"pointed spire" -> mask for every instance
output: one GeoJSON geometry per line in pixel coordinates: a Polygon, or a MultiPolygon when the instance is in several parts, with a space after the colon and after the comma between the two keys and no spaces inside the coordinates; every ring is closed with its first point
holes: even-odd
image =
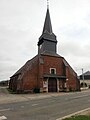
{"type": "Polygon", "coordinates": [[[53,33],[52,28],[50,16],[49,9],[49,0],[47,0],[47,11],[45,20],[43,29],[43,33],[44,33],[48,32],[49,34],[53,33]]]}
{"type": "Polygon", "coordinates": [[[42,34],[39,39],[38,45],[42,44],[43,40],[53,41],[53,42],[57,43],[56,37],[54,33],[53,33],[51,21],[50,17],[49,8],[49,0],[47,0],[47,10],[45,20],[43,29],[42,34]]]}

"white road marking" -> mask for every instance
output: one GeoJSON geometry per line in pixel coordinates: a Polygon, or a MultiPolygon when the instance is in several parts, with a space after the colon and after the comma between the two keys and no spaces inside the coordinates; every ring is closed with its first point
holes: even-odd
{"type": "Polygon", "coordinates": [[[11,109],[9,108],[5,109],[1,109],[0,112],[7,111],[9,111],[11,109]]]}
{"type": "Polygon", "coordinates": [[[65,100],[69,100],[81,98],[83,97],[87,97],[89,95],[81,95],[77,96],[69,98],[65,98],[65,100]]]}
{"type": "Polygon", "coordinates": [[[87,101],[90,102],[90,100],[87,101]]]}
{"type": "Polygon", "coordinates": [[[0,120],[6,120],[7,118],[8,117],[2,116],[0,116],[0,120]]]}
{"type": "Polygon", "coordinates": [[[24,108],[24,106],[21,106],[21,108],[24,108]]]}
{"type": "Polygon", "coordinates": [[[32,106],[37,106],[39,104],[32,104],[32,106]]]}
{"type": "Polygon", "coordinates": [[[87,97],[89,95],[81,95],[77,96],[72,98],[78,98],[87,97]]]}

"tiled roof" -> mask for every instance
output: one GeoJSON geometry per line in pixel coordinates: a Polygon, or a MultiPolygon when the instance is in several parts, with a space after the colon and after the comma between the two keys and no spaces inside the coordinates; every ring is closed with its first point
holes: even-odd
{"type": "Polygon", "coordinates": [[[73,69],[65,59],[63,59],[63,62],[65,66],[69,68],[70,72],[75,76],[76,76],[76,73],[73,69]]]}
{"type": "Polygon", "coordinates": [[[32,68],[32,65],[36,63],[38,59],[38,55],[35,56],[35,57],[30,60],[27,61],[24,66],[21,67],[12,77],[16,76],[20,74],[22,77],[24,74],[24,73],[32,68]]]}

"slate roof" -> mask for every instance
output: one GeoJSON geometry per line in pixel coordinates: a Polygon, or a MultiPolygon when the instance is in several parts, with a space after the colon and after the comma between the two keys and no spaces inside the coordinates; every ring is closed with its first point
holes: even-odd
{"type": "Polygon", "coordinates": [[[88,71],[84,73],[79,76],[82,81],[82,77],[84,74],[84,79],[86,80],[90,80],[90,71],[88,71]]]}
{"type": "Polygon", "coordinates": [[[46,31],[51,34],[53,33],[52,28],[52,26],[50,16],[49,9],[47,9],[46,17],[45,20],[43,29],[43,33],[45,33],[45,31],[46,31]]]}
{"type": "Polygon", "coordinates": [[[43,51],[45,52],[41,53],[41,55],[45,55],[57,57],[63,57],[58,54],[54,52],[50,51],[43,51]]]}
{"type": "Polygon", "coordinates": [[[90,75],[90,71],[88,71],[83,74],[85,75],[90,75]]]}
{"type": "MultiPolygon", "coordinates": [[[[52,26],[50,16],[49,9],[47,9],[45,20],[42,34],[39,39],[39,42],[42,38],[46,40],[50,40],[56,42],[57,42],[56,37],[52,30],[52,26]]],[[[39,44],[39,43],[38,42],[38,44],[39,44]]]]}
{"type": "Polygon", "coordinates": [[[54,74],[44,74],[44,78],[55,78],[66,79],[66,76],[62,76],[54,74]]]}

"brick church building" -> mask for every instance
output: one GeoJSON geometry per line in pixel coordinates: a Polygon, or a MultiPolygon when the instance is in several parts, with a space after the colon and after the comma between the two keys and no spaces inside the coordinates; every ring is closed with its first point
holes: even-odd
{"type": "Polygon", "coordinates": [[[65,58],[57,54],[57,41],[56,36],[53,32],[51,22],[49,10],[49,8],[47,8],[46,16],[45,20],[42,34],[39,39],[38,44],[38,54],[30,60],[28,60],[24,66],[23,66],[12,76],[10,78],[9,88],[12,90],[18,92],[16,93],[33,92],[57,92],[73,90],[73,91],[80,90],[80,84],[76,73],[68,63],[65,59],[65,58]]]}

